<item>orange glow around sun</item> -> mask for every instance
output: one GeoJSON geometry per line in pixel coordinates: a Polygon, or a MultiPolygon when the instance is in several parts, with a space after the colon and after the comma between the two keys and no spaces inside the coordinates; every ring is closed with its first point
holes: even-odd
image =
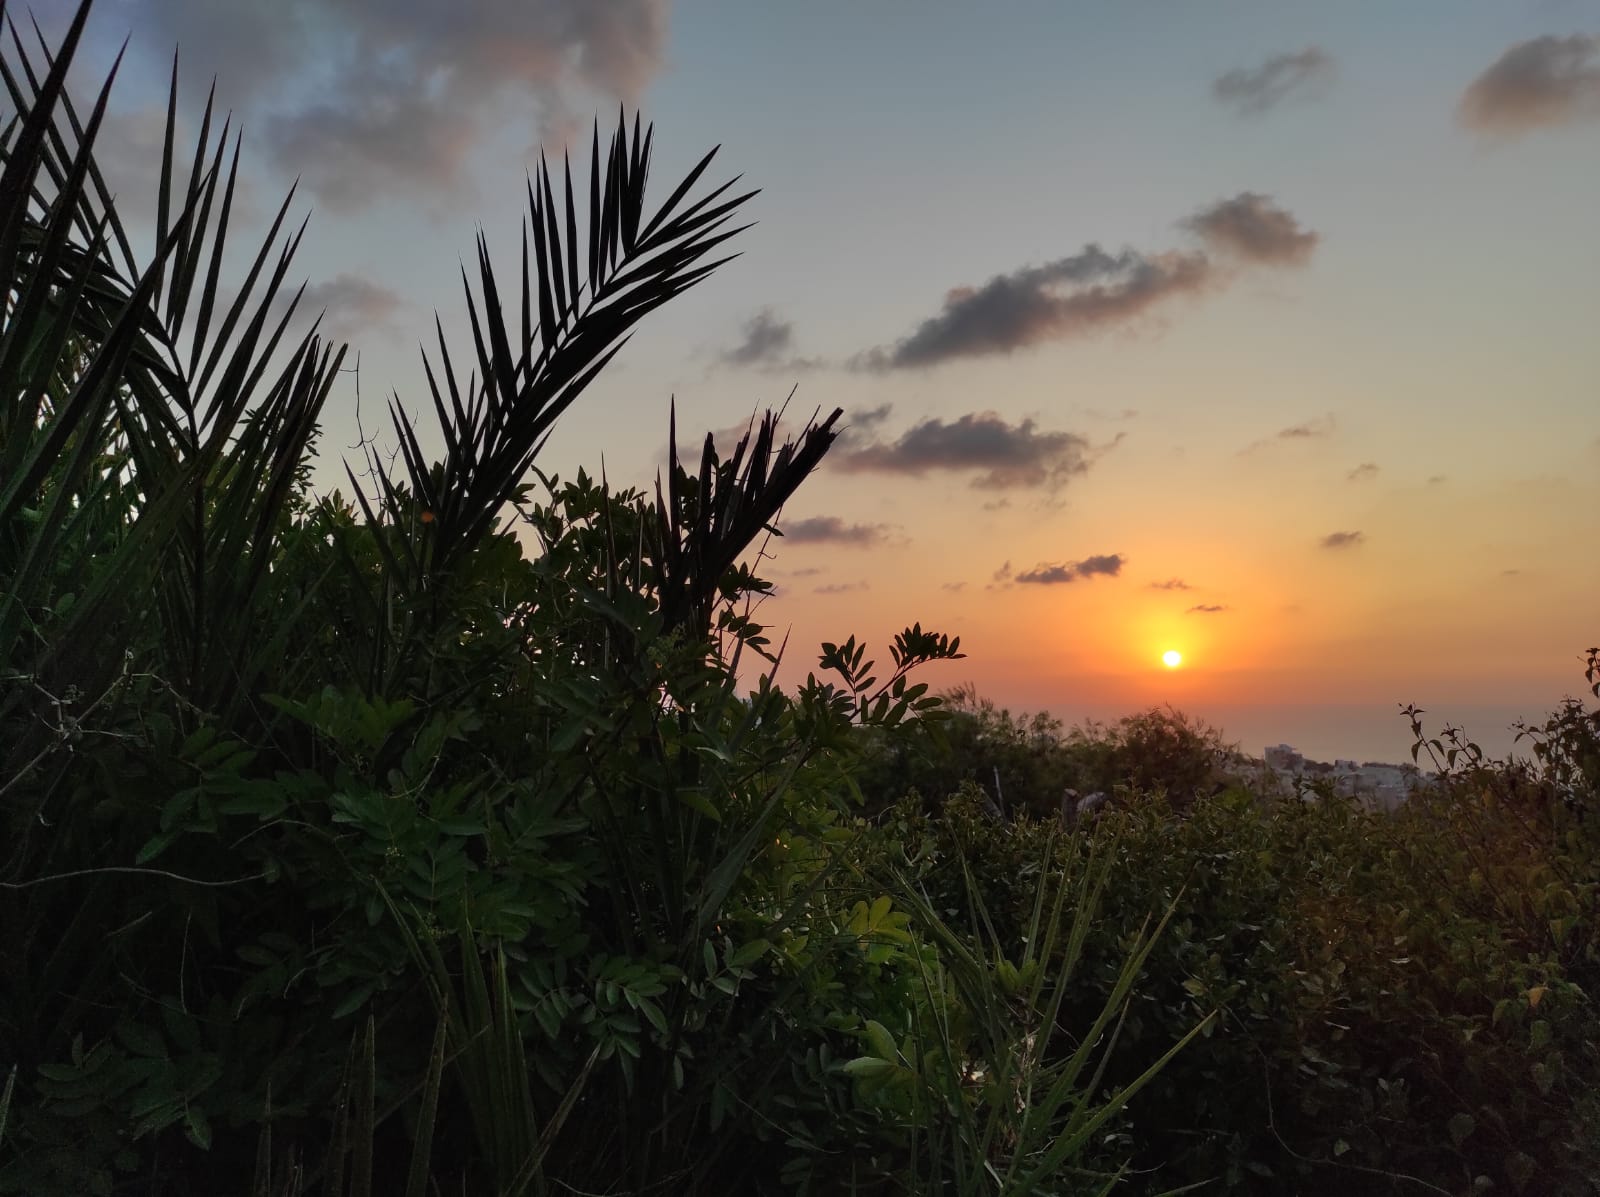
{"type": "Polygon", "coordinates": [[[1162,661],[1165,666],[1170,669],[1175,669],[1181,665],[1183,660],[1182,654],[1176,650],[1169,649],[1162,654],[1162,661]]]}

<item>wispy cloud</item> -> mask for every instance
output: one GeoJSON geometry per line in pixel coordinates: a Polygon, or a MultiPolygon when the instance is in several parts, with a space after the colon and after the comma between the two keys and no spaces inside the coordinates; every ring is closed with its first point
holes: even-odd
{"type": "Polygon", "coordinates": [[[1185,613],[1190,615],[1199,614],[1213,614],[1225,612],[1229,609],[1225,605],[1209,604],[1198,604],[1188,609],[1185,613]]]}
{"type": "Polygon", "coordinates": [[[504,125],[500,118],[509,104],[533,102],[545,135],[555,140],[572,127],[568,101],[573,91],[597,92],[633,105],[663,64],[667,36],[668,0],[540,0],[481,0],[448,8],[426,0],[276,0],[128,0],[126,20],[164,54],[178,41],[191,78],[221,77],[225,103],[253,119],[277,165],[302,176],[323,201],[335,207],[359,208],[402,189],[447,192],[457,185],[470,152],[504,125]]]}
{"type": "Polygon", "coordinates": [[[941,590],[951,592],[961,592],[968,584],[964,581],[959,581],[955,582],[947,582],[941,584],[941,590]]]}
{"type": "Polygon", "coordinates": [[[1016,574],[1014,580],[1019,583],[1038,584],[1058,584],[1071,583],[1083,578],[1101,576],[1114,577],[1119,575],[1125,563],[1125,559],[1121,554],[1093,555],[1077,562],[1061,563],[1043,563],[1030,570],[1016,574]]]}
{"type": "Polygon", "coordinates": [[[1346,476],[1348,481],[1362,481],[1369,480],[1377,476],[1380,471],[1380,467],[1376,463],[1364,462],[1349,470],[1346,476]]]}
{"type": "Polygon", "coordinates": [[[949,423],[935,417],[921,421],[895,440],[856,441],[833,459],[835,466],[849,472],[874,472],[920,476],[936,471],[976,473],[972,484],[979,488],[1060,487],[1073,477],[1086,472],[1096,452],[1084,437],[1070,432],[1041,430],[1031,418],[1012,424],[995,412],[968,413],[949,423]]]}
{"type": "Polygon", "coordinates": [[[1307,441],[1324,439],[1332,436],[1336,430],[1337,424],[1333,415],[1329,414],[1324,416],[1280,429],[1272,435],[1253,442],[1240,450],[1241,454],[1253,453],[1278,443],[1285,442],[1307,441]]]}
{"type": "Polygon", "coordinates": [[[836,516],[820,516],[779,524],[784,541],[791,544],[827,544],[856,547],[870,547],[881,544],[888,538],[889,530],[888,525],[878,524],[849,523],[836,516]]]}
{"type": "Polygon", "coordinates": [[[841,594],[865,591],[870,588],[868,583],[863,581],[828,584],[814,588],[813,593],[820,595],[828,595],[841,594]]]}
{"type": "Polygon", "coordinates": [[[1311,97],[1321,91],[1334,75],[1334,61],[1328,53],[1315,45],[1297,52],[1276,54],[1254,67],[1233,69],[1218,77],[1212,84],[1213,98],[1242,115],[1259,115],[1291,99],[1311,97]]]}
{"type": "Polygon", "coordinates": [[[1483,135],[1513,136],[1534,129],[1600,118],[1600,34],[1564,36],[1542,36],[1513,45],[1468,86],[1458,103],[1457,116],[1462,125],[1483,135]]]}
{"type": "Polygon", "coordinates": [[[1252,263],[1267,265],[1298,265],[1308,261],[1319,241],[1319,234],[1303,228],[1292,214],[1263,194],[1247,191],[1202,209],[1184,223],[1215,250],[1252,263]]]}
{"type": "Polygon", "coordinates": [[[1336,531],[1323,536],[1319,542],[1321,548],[1329,550],[1340,550],[1354,547],[1364,542],[1365,534],[1360,531],[1336,531]]]}
{"type": "Polygon", "coordinates": [[[1171,578],[1165,581],[1149,583],[1149,588],[1153,589],[1173,591],[1186,591],[1193,588],[1186,582],[1178,578],[1171,578]]]}

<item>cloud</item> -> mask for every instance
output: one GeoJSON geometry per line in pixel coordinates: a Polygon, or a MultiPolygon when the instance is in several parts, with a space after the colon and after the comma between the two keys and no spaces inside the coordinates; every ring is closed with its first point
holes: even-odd
{"type": "Polygon", "coordinates": [[[1336,430],[1337,424],[1333,414],[1328,415],[1283,428],[1270,436],[1251,443],[1240,450],[1241,454],[1253,453],[1282,441],[1299,441],[1323,439],[1331,436],[1336,430]]]}
{"type": "Polygon", "coordinates": [[[1073,256],[994,277],[980,287],[961,286],[948,291],[941,310],[892,347],[874,349],[856,359],[857,368],[884,370],[931,366],[951,359],[1009,353],[1032,345],[1086,335],[1134,320],[1172,297],[1201,292],[1214,282],[1214,269],[1205,254],[1173,252],[1147,256],[1130,249],[1113,256],[1092,243],[1073,256]]]}
{"type": "Polygon", "coordinates": [[[323,326],[330,336],[353,340],[388,328],[393,317],[409,305],[398,292],[364,278],[347,273],[341,273],[331,280],[307,286],[298,310],[313,313],[325,311],[323,326]]]}
{"type": "Polygon", "coordinates": [[[830,544],[860,547],[868,547],[880,544],[887,538],[888,526],[880,524],[848,524],[838,517],[821,516],[801,520],[780,526],[784,540],[792,544],[830,544]]]}
{"type": "Polygon", "coordinates": [[[972,485],[982,488],[1059,487],[1072,477],[1086,472],[1095,454],[1086,438],[1070,432],[1041,431],[1032,419],[1024,419],[1013,425],[995,412],[968,413],[949,423],[934,417],[918,423],[896,440],[859,442],[836,456],[835,465],[848,472],[897,473],[920,477],[931,471],[978,471],[972,485]]]}
{"type": "Polygon", "coordinates": [[[504,128],[507,108],[531,101],[546,135],[570,127],[568,99],[574,91],[597,93],[633,105],[662,66],[667,38],[668,0],[540,0],[480,0],[450,7],[433,0],[288,0],[129,0],[127,20],[161,57],[180,41],[189,77],[221,76],[225,104],[238,108],[260,129],[278,166],[302,175],[323,200],[335,206],[357,208],[397,189],[452,190],[471,151],[504,128]]]}
{"type": "Polygon", "coordinates": [[[1162,590],[1177,591],[1185,591],[1193,588],[1180,578],[1171,578],[1163,582],[1153,582],[1149,584],[1149,588],[1162,590]]]}
{"type": "Polygon", "coordinates": [[[840,429],[835,444],[834,455],[838,457],[868,442],[866,438],[886,421],[893,409],[891,404],[886,402],[875,406],[847,412],[844,425],[840,429]]]}
{"type": "Polygon", "coordinates": [[[961,592],[967,584],[964,580],[955,582],[948,582],[941,584],[941,590],[952,592],[961,592]]]}
{"type": "Polygon", "coordinates": [[[1360,531],[1337,531],[1321,537],[1319,543],[1323,549],[1336,550],[1351,548],[1365,541],[1365,534],[1360,531]]]}
{"type": "MultiPolygon", "coordinates": [[[[923,321],[899,342],[860,353],[849,363],[854,369],[877,371],[928,367],[954,359],[1007,354],[1043,343],[1068,340],[1131,324],[1181,296],[1193,296],[1228,285],[1236,275],[1202,250],[1185,250],[1145,253],[1129,248],[1113,255],[1092,242],[1072,256],[994,276],[980,286],[960,286],[947,291],[941,310],[923,321]]],[[[1308,260],[1320,236],[1300,226],[1294,216],[1259,193],[1244,192],[1202,210],[1179,225],[1200,237],[1210,248],[1244,266],[1301,264],[1308,260]]]]}
{"type": "Polygon", "coordinates": [[[791,353],[794,340],[792,323],[777,317],[770,308],[763,308],[742,325],[742,339],[737,344],[717,356],[720,364],[737,367],[748,367],[774,371],[811,369],[819,363],[814,359],[797,356],[791,353]]]}
{"type": "Polygon", "coordinates": [[[1433,475],[1426,479],[1425,485],[1432,487],[1444,484],[1448,480],[1446,475],[1439,474],[1433,475]]]}
{"type": "Polygon", "coordinates": [[[1015,575],[1015,581],[1019,583],[1048,584],[1072,583],[1081,578],[1100,576],[1114,577],[1119,575],[1126,560],[1119,554],[1090,556],[1078,562],[1064,563],[1042,563],[1033,569],[1015,575]]]}
{"type": "Polygon", "coordinates": [[[1334,60],[1322,49],[1311,46],[1298,52],[1273,55],[1254,68],[1235,68],[1218,77],[1212,84],[1213,98],[1242,115],[1259,115],[1292,98],[1311,96],[1332,79],[1334,72],[1334,60]]]}
{"type": "Polygon", "coordinates": [[[1364,462],[1347,472],[1347,481],[1359,481],[1368,480],[1376,476],[1380,471],[1380,467],[1376,463],[1364,462]]]}
{"type": "Polygon", "coordinates": [[[1308,261],[1321,238],[1316,232],[1304,229],[1290,212],[1274,204],[1269,196],[1247,191],[1203,209],[1183,223],[1215,250],[1251,263],[1267,265],[1299,265],[1308,261]]]}
{"type": "Polygon", "coordinates": [[[1512,45],[1465,90],[1457,106],[1457,118],[1464,127],[1485,135],[1512,136],[1541,127],[1556,126],[1588,119],[1600,119],[1600,35],[1575,34],[1567,37],[1543,36],[1512,45]]]}
{"type": "Polygon", "coordinates": [[[1201,604],[1190,607],[1185,614],[1212,614],[1224,612],[1228,610],[1227,606],[1212,604],[1201,604]]]}
{"type": "Polygon", "coordinates": [[[869,585],[864,581],[837,583],[820,586],[815,588],[813,593],[820,595],[842,594],[869,590],[869,585]]]}

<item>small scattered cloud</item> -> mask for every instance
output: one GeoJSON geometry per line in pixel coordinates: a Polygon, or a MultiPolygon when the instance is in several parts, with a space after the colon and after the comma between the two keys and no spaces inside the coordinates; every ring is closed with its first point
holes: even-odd
{"type": "Polygon", "coordinates": [[[1148,588],[1171,591],[1186,591],[1192,589],[1191,585],[1179,578],[1174,577],[1164,581],[1150,583],[1148,588]]]}
{"type": "Polygon", "coordinates": [[[1600,118],[1600,34],[1562,36],[1541,36],[1513,45],[1469,85],[1459,101],[1456,114],[1461,125],[1482,135],[1508,137],[1538,129],[1600,118]]]}
{"type": "Polygon", "coordinates": [[[1241,450],[1241,454],[1253,453],[1280,442],[1308,441],[1328,438],[1333,435],[1337,428],[1336,419],[1330,414],[1322,417],[1282,428],[1270,436],[1251,443],[1241,450]]]}
{"type": "Polygon", "coordinates": [[[1377,476],[1381,469],[1376,463],[1365,462],[1351,469],[1346,476],[1349,481],[1362,481],[1369,480],[1377,476]]]}
{"type": "Polygon", "coordinates": [[[1293,215],[1263,194],[1247,191],[1202,209],[1183,223],[1213,249],[1251,263],[1266,265],[1301,265],[1309,260],[1320,239],[1319,233],[1303,228],[1293,215]]]}
{"type": "Polygon", "coordinates": [[[342,273],[330,280],[307,286],[296,311],[315,313],[324,312],[322,326],[331,337],[354,340],[365,334],[384,331],[391,327],[391,320],[408,305],[398,292],[357,275],[342,273]]]}
{"type": "Polygon", "coordinates": [[[1430,487],[1438,486],[1444,484],[1447,480],[1447,476],[1440,474],[1431,476],[1426,479],[1425,484],[1430,487]]]}
{"type": "Polygon", "coordinates": [[[1319,542],[1321,548],[1329,550],[1338,550],[1351,548],[1364,542],[1365,534],[1360,531],[1337,531],[1323,536],[1319,542]]]}
{"type": "Polygon", "coordinates": [[[1512,577],[1520,575],[1523,572],[1518,568],[1506,568],[1501,571],[1501,577],[1512,577]]]}
{"type": "Polygon", "coordinates": [[[796,371],[814,368],[818,361],[793,354],[794,336],[792,323],[779,317],[769,308],[763,308],[743,323],[739,342],[718,355],[717,360],[721,365],[758,369],[766,371],[796,371]]]}
{"type": "Polygon", "coordinates": [[[836,450],[833,463],[845,472],[904,474],[919,478],[932,471],[975,472],[972,486],[988,489],[1032,487],[1058,488],[1087,471],[1096,453],[1085,437],[1069,432],[1041,430],[1031,418],[1012,424],[996,412],[969,413],[949,422],[934,417],[921,421],[895,440],[856,440],[841,453],[836,450]]]}
{"type": "Polygon", "coordinates": [[[802,578],[816,576],[825,572],[821,567],[807,567],[804,568],[786,571],[788,577],[793,578],[802,578]]]}
{"type": "Polygon", "coordinates": [[[888,538],[889,529],[887,525],[879,524],[849,523],[836,516],[819,516],[783,524],[779,527],[784,540],[791,544],[827,544],[856,547],[869,547],[881,544],[888,538]]]}
{"type": "Polygon", "coordinates": [[[815,588],[813,593],[820,595],[828,595],[849,593],[865,591],[870,588],[866,581],[856,581],[823,585],[815,588]]]}
{"type": "Polygon", "coordinates": [[[1185,614],[1213,614],[1225,612],[1229,609],[1225,605],[1209,604],[1201,604],[1190,607],[1185,614]]]}
{"type": "Polygon", "coordinates": [[[948,582],[941,584],[941,590],[951,592],[959,592],[963,591],[967,584],[964,580],[955,582],[948,582]]]}
{"type": "Polygon", "coordinates": [[[1083,578],[1099,576],[1115,577],[1119,575],[1125,563],[1125,558],[1119,554],[1093,555],[1077,562],[1061,563],[1042,563],[1033,569],[1016,574],[1014,580],[1019,583],[1042,584],[1058,584],[1071,583],[1083,578]]]}
{"type": "Polygon", "coordinates": [[[1276,54],[1254,67],[1233,69],[1218,77],[1212,84],[1213,97],[1239,114],[1249,116],[1260,115],[1291,99],[1312,97],[1325,88],[1335,74],[1334,61],[1327,52],[1316,46],[1310,46],[1298,52],[1276,54]]]}

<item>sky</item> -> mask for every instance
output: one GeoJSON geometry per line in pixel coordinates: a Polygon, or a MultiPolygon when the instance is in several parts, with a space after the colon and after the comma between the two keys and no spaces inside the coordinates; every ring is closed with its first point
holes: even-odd
{"type": "MultiPolygon", "coordinates": [[[[789,641],[782,678],[803,679],[821,641],[856,635],[879,647],[912,621],[960,636],[967,658],[926,670],[935,688],[968,683],[1001,706],[1079,721],[1169,704],[1219,726],[1251,753],[1285,739],[1314,757],[1405,758],[1405,702],[1503,752],[1511,724],[1583,689],[1582,656],[1600,628],[1600,0],[1347,0],[1338,4],[1076,0],[814,0],[803,5],[694,0],[98,0],[90,61],[103,64],[130,37],[103,160],[130,208],[152,201],[167,75],[178,44],[185,117],[197,119],[209,79],[245,129],[246,217],[269,214],[294,177],[312,221],[297,267],[330,328],[361,354],[329,403],[321,480],[345,487],[340,459],[356,441],[357,383],[369,432],[388,396],[427,411],[418,345],[437,314],[465,350],[460,271],[480,227],[514,278],[526,169],[626,106],[656,124],[658,197],[713,144],[719,171],[759,187],[737,260],[653,317],[561,425],[540,464],[564,475],[603,464],[613,481],[649,483],[663,462],[670,403],[683,431],[726,430],[787,399],[791,425],[841,406],[848,432],[786,511],[763,571],[778,587],[760,615],[789,641]]],[[[41,24],[61,27],[68,0],[43,0],[41,24]]]]}

